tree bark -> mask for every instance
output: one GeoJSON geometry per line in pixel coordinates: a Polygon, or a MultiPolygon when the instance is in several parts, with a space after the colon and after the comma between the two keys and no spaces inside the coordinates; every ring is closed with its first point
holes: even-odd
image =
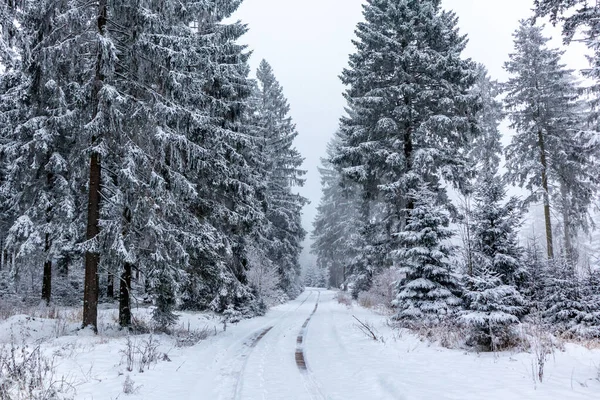
{"type": "Polygon", "coordinates": [[[119,323],[121,327],[126,328],[130,328],[132,316],[131,317],[130,296],[131,287],[132,269],[132,264],[125,262],[123,271],[121,276],[120,283],[119,311],[119,323]]]}
{"type": "MultiPolygon", "coordinates": [[[[97,252],[87,251],[85,257],[84,299],[83,310],[83,327],[90,326],[97,332],[97,310],[99,289],[98,274],[99,255],[97,252]]],[[[86,238],[89,241],[95,238],[99,232],[99,228],[101,177],[101,162],[100,155],[95,151],[91,154],[90,161],[88,211],[86,238]]],[[[95,103],[94,105],[93,118],[97,118],[99,105],[99,95],[104,83],[104,76],[102,72],[103,56],[101,49],[99,48],[94,81],[92,98],[95,103]]],[[[107,19],[107,0],[99,0],[97,24],[99,34],[104,36],[105,34],[107,19]]],[[[97,137],[92,137],[92,144],[95,144],[97,137]]]]}
{"type": "MultiPolygon", "coordinates": [[[[52,276],[52,261],[48,258],[44,263],[43,271],[42,292],[42,300],[45,301],[46,305],[49,305],[51,301],[52,276]]],[[[47,257],[50,246],[50,241],[48,232],[45,236],[45,253],[47,257]]]]}
{"type": "Polygon", "coordinates": [[[114,297],[114,274],[111,272],[108,273],[107,282],[107,289],[106,294],[109,299],[113,299],[114,297]]]}
{"type": "Polygon", "coordinates": [[[544,207],[545,225],[547,248],[547,255],[548,259],[554,259],[552,226],[550,208],[548,176],[548,168],[545,147],[544,137],[542,131],[538,129],[538,143],[540,151],[540,160],[542,167],[542,183],[544,207]]]}
{"type": "MultiPolygon", "coordinates": [[[[83,306],[83,327],[91,326],[97,332],[97,324],[98,286],[98,274],[99,254],[94,251],[87,251],[85,255],[84,305],[83,306]]],[[[88,216],[86,238],[88,241],[94,239],[99,232],[100,196],[100,189],[101,169],[100,158],[98,154],[94,153],[91,157],[90,168],[88,210],[88,216]]]]}

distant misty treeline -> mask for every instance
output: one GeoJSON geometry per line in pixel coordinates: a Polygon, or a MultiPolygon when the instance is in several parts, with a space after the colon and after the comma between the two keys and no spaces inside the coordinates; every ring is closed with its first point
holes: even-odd
{"type": "MultiPolygon", "coordinates": [[[[598,206],[600,177],[600,128],[597,110],[599,86],[581,87],[575,76],[561,61],[563,51],[551,48],[535,18],[522,21],[514,34],[514,49],[504,66],[511,78],[502,84],[491,79],[484,67],[461,55],[468,38],[457,30],[458,15],[442,9],[440,0],[368,0],[364,7],[364,20],[356,28],[355,51],[340,78],[346,86],[347,114],[341,118],[339,131],[331,142],[321,170],[323,193],[314,225],[314,250],[320,268],[328,270],[332,286],[348,285],[355,297],[391,286],[395,318],[406,326],[428,326],[445,323],[468,327],[471,343],[494,349],[511,344],[515,324],[536,318],[558,333],[581,337],[600,337],[600,273],[595,262],[579,258],[576,241],[579,233],[590,233],[595,227],[592,210],[598,206]],[[525,209],[533,206],[543,208],[544,242],[518,240],[525,209]],[[499,125],[507,118],[514,133],[510,145],[502,149],[499,125]],[[529,194],[525,199],[506,196],[508,184],[524,188],[529,194]],[[460,241],[451,239],[458,234],[449,225],[460,227],[460,241]],[[507,173],[498,173],[502,162],[507,173]]],[[[577,31],[592,51],[591,68],[584,73],[589,80],[600,81],[600,7],[585,1],[537,1],[537,17],[549,15],[564,24],[567,43],[577,31]]]]}
{"type": "Polygon", "coordinates": [[[305,233],[300,220],[305,199],[294,193],[293,187],[303,185],[302,157],[291,144],[298,132],[288,114],[289,106],[269,64],[263,60],[254,79],[249,78],[249,50],[236,42],[248,29],[239,22],[223,23],[240,6],[241,0],[196,1],[176,0],[100,0],[96,1],[14,0],[0,2],[0,222],[1,226],[0,301],[42,299],[48,303],[84,304],[83,325],[97,327],[97,300],[119,298],[121,326],[131,326],[130,298],[154,303],[154,321],[163,328],[174,322],[176,309],[211,309],[235,318],[262,312],[269,301],[296,296],[300,291],[298,258],[305,233]]]}

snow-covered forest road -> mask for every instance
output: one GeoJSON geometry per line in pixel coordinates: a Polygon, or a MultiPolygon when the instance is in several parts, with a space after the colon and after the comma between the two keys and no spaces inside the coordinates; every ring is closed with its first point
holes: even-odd
{"type": "MultiPolygon", "coordinates": [[[[600,392],[600,349],[590,349],[570,343],[558,344],[557,349],[546,357],[542,384],[537,380],[535,348],[496,353],[478,353],[459,349],[450,350],[389,326],[389,317],[347,301],[339,302],[335,291],[309,288],[295,300],[272,308],[266,315],[228,325],[224,332],[220,317],[211,314],[181,312],[177,330],[208,329],[209,337],[190,347],[176,345],[173,336],[147,334],[130,336],[115,328],[115,310],[106,308],[101,314],[102,325],[98,335],[79,329],[78,319],[69,317],[68,310],[61,310],[61,319],[51,319],[28,315],[15,315],[0,323],[0,343],[5,343],[9,355],[11,341],[31,349],[38,347],[48,360],[53,360],[52,380],[54,388],[64,382],[73,390],[69,399],[82,400],[188,400],[482,400],[562,400],[597,399],[600,392]],[[379,340],[374,340],[362,331],[356,318],[372,328],[379,340]],[[140,370],[140,360],[152,352],[158,356],[140,370]],[[128,368],[127,349],[133,349],[133,361],[128,368]]],[[[135,309],[138,319],[149,318],[148,309],[135,309]]]]}
{"type": "Polygon", "coordinates": [[[127,398],[153,399],[260,400],[360,400],[371,399],[375,400],[482,399],[596,399],[600,389],[598,366],[600,351],[567,344],[564,352],[557,352],[547,358],[544,383],[534,383],[532,372],[533,354],[509,352],[496,354],[486,353],[479,354],[456,350],[449,350],[423,342],[409,334],[400,334],[388,326],[387,318],[355,304],[350,307],[338,303],[335,292],[309,288],[298,299],[272,309],[266,316],[244,321],[174,357],[172,363],[161,363],[147,373],[134,376],[135,383],[142,385],[138,394],[127,398]],[[375,341],[360,331],[353,316],[372,326],[382,341],[375,341]],[[298,360],[300,351],[303,355],[306,368],[298,360]]]}

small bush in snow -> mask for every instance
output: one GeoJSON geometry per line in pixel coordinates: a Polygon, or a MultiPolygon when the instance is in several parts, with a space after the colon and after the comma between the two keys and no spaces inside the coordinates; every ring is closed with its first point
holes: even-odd
{"type": "Polygon", "coordinates": [[[139,372],[143,372],[148,369],[151,365],[155,364],[160,360],[168,360],[168,356],[165,354],[161,354],[158,350],[160,344],[151,333],[147,338],[138,340],[131,336],[127,336],[126,341],[125,348],[120,351],[124,360],[121,362],[125,363],[127,371],[132,372],[136,367],[139,372]]]}
{"type": "Polygon", "coordinates": [[[541,322],[541,318],[536,317],[533,323],[529,324],[523,325],[522,338],[528,344],[533,357],[531,365],[532,376],[534,383],[543,382],[546,360],[548,355],[552,354],[555,348],[560,346],[553,336],[549,333],[547,328],[541,322]]]}
{"type": "MultiPolygon", "coordinates": [[[[459,324],[451,320],[447,320],[442,323],[435,325],[428,322],[420,324],[412,323],[410,329],[418,335],[422,339],[430,342],[437,343],[443,347],[450,349],[460,348],[465,342],[468,335],[467,331],[459,324]]],[[[399,326],[405,326],[405,323],[400,322],[399,326]]]]}
{"type": "Polygon", "coordinates": [[[346,307],[351,307],[352,305],[352,299],[350,295],[346,292],[342,291],[338,291],[335,297],[338,302],[338,303],[348,306],[346,307]]]}
{"type": "Polygon", "coordinates": [[[73,398],[74,392],[74,387],[63,379],[55,379],[55,370],[54,359],[45,357],[41,352],[39,347],[31,348],[24,346],[17,346],[12,342],[11,344],[0,347],[0,399],[15,400],[64,400],[73,398]]]}
{"type": "Polygon", "coordinates": [[[135,386],[135,382],[131,379],[129,375],[127,375],[123,384],[123,393],[124,393],[128,395],[130,394],[134,394],[138,392],[140,388],[140,386],[135,386]]]}
{"type": "Polygon", "coordinates": [[[201,329],[190,329],[189,324],[187,329],[181,326],[177,329],[173,329],[172,334],[176,341],[176,347],[189,347],[193,346],[199,342],[206,339],[210,336],[214,335],[216,332],[212,330],[207,326],[201,329]]]}
{"type": "Polygon", "coordinates": [[[403,276],[398,271],[392,268],[388,268],[377,275],[373,277],[373,281],[370,289],[365,292],[361,292],[358,296],[358,301],[360,305],[367,308],[386,309],[391,309],[395,296],[395,288],[396,282],[403,276]]]}

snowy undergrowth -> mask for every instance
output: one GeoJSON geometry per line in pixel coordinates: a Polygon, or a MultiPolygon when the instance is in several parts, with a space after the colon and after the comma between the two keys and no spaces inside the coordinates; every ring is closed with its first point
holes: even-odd
{"type": "Polygon", "coordinates": [[[493,352],[478,352],[476,348],[465,346],[466,334],[459,329],[451,329],[447,326],[418,330],[399,328],[387,316],[353,302],[350,308],[333,300],[332,304],[322,304],[313,318],[307,344],[308,359],[315,375],[327,374],[326,392],[371,393],[371,398],[438,399],[489,399],[493,400],[542,399],[558,400],[595,398],[600,389],[600,349],[594,341],[575,342],[555,337],[531,322],[517,326],[518,344],[511,349],[493,352]],[[358,327],[354,316],[369,325],[382,340],[373,340],[358,327]],[[352,379],[360,373],[360,382],[352,379]]]}
{"type": "Polygon", "coordinates": [[[153,369],[158,363],[171,362],[171,354],[183,354],[187,348],[220,332],[221,318],[215,314],[180,312],[178,324],[172,327],[169,335],[153,333],[152,308],[139,308],[134,310],[134,323],[137,333],[119,329],[118,322],[118,311],[107,304],[99,312],[98,335],[86,329],[81,331],[81,308],[49,307],[42,305],[34,307],[3,307],[0,320],[0,398],[10,400],[44,400],[84,398],[89,391],[89,386],[107,379],[114,379],[124,394],[135,394],[141,387],[135,384],[135,376],[153,369]]]}

